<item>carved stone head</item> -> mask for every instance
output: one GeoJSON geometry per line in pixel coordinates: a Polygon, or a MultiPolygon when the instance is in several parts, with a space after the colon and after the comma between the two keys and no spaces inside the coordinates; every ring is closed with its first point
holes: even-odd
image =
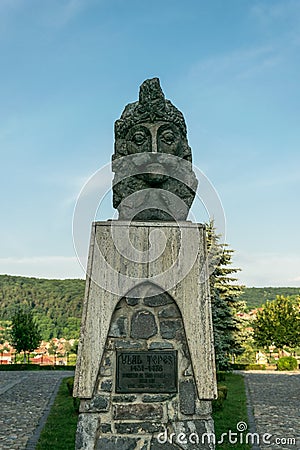
{"type": "Polygon", "coordinates": [[[183,115],[170,101],[165,99],[158,77],[144,81],[140,88],[139,101],[126,106],[119,120],[115,121],[115,151],[112,168],[115,173],[113,184],[113,206],[119,210],[119,218],[125,220],[185,220],[195,195],[197,183],[191,164],[192,159],[191,150],[188,144],[186,126],[183,115]]]}

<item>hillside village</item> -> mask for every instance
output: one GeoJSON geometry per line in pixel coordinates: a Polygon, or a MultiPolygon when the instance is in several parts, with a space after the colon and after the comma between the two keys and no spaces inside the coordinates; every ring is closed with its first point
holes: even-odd
{"type": "MultiPolygon", "coordinates": [[[[29,360],[29,364],[48,365],[74,365],[76,361],[76,354],[78,341],[74,339],[67,340],[63,338],[54,338],[50,341],[41,341],[40,346],[32,352],[30,353],[29,360]]],[[[8,341],[4,341],[0,346],[0,364],[13,364],[17,362],[23,362],[23,355],[18,356],[15,350],[8,341]]]]}
{"type": "MultiPolygon", "coordinates": [[[[17,355],[10,343],[7,334],[10,325],[10,321],[15,309],[25,305],[32,310],[35,320],[41,332],[42,341],[37,349],[30,353],[29,360],[30,364],[51,365],[74,365],[76,361],[76,355],[84,293],[84,280],[75,279],[63,280],[53,280],[4,275],[0,275],[0,301],[2,307],[0,311],[0,364],[4,365],[24,362],[23,354],[17,355]]],[[[300,292],[299,288],[283,288],[267,287],[263,288],[246,288],[240,297],[246,306],[245,310],[236,312],[237,317],[241,320],[247,339],[244,354],[233,358],[233,363],[249,363],[266,364],[270,362],[275,363],[279,356],[276,348],[271,346],[266,352],[256,348],[253,339],[253,330],[252,325],[263,304],[274,299],[278,296],[299,296],[300,292]]],[[[290,355],[286,350],[281,350],[281,356],[290,355]]]]}
{"type": "MultiPolygon", "coordinates": [[[[38,348],[31,352],[28,359],[29,363],[43,366],[56,365],[74,365],[76,362],[76,357],[78,342],[78,338],[66,339],[62,337],[60,338],[53,338],[48,341],[42,340],[38,348]]],[[[0,342],[0,365],[4,365],[13,364],[17,362],[21,363],[24,359],[23,355],[18,355],[8,340],[1,339],[0,342]]],[[[255,364],[269,364],[277,360],[282,356],[292,356],[292,353],[285,350],[281,350],[280,355],[275,346],[270,346],[267,351],[257,350],[255,357],[255,364]]],[[[262,309],[261,307],[252,309],[246,312],[238,312],[237,316],[242,319],[245,325],[245,331],[248,335],[251,342],[253,331],[252,323],[255,321],[257,314],[262,309]]],[[[6,330],[0,326],[0,334],[6,330]]],[[[300,365],[300,357],[297,358],[300,365]]]]}

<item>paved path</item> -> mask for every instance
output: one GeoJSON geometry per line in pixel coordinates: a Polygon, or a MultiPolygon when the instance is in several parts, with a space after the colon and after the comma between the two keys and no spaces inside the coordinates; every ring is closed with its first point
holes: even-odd
{"type": "Polygon", "coordinates": [[[260,436],[260,450],[278,449],[283,450],[289,449],[300,450],[300,372],[294,373],[270,371],[254,371],[250,372],[243,372],[245,377],[249,400],[252,408],[257,432],[260,436]],[[262,442],[262,437],[266,432],[273,436],[269,439],[272,445],[267,445],[262,442]],[[288,441],[293,438],[295,441],[288,441]]]}
{"type": "Polygon", "coordinates": [[[47,412],[47,406],[55,394],[62,378],[68,376],[72,376],[74,372],[62,371],[16,371],[12,372],[0,371],[0,450],[18,450],[35,447],[30,444],[35,439],[30,439],[34,434],[38,426],[43,420],[47,412]]]}
{"type": "MultiPolygon", "coordinates": [[[[36,429],[41,428],[48,407],[56,392],[61,379],[66,376],[72,376],[72,372],[45,371],[33,372],[10,372],[0,371],[0,450],[11,450],[34,449],[34,440],[32,436],[36,435],[36,429]]],[[[260,442],[260,450],[276,449],[285,450],[300,450],[300,373],[287,373],[268,371],[256,372],[244,372],[249,398],[253,411],[257,433],[262,437],[266,432],[273,436],[270,439],[271,445],[267,445],[260,442]],[[296,439],[296,444],[288,443],[288,439],[296,439]]]]}

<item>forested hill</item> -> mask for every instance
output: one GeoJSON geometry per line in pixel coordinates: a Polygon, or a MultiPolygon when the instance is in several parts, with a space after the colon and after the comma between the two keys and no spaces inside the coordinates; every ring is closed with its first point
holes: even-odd
{"type": "MultiPolygon", "coordinates": [[[[43,279],[4,275],[0,275],[0,321],[9,320],[12,316],[14,309],[19,305],[25,304],[34,309],[34,314],[41,329],[43,339],[48,340],[53,337],[78,338],[84,292],[85,281],[78,279],[56,280],[43,279]]],[[[247,288],[241,298],[247,302],[248,310],[257,307],[269,300],[274,300],[277,295],[291,296],[296,295],[300,296],[300,288],[294,288],[290,287],[284,288],[267,287],[265,288],[247,288]]]]}
{"type": "Polygon", "coordinates": [[[43,279],[4,275],[0,275],[0,320],[9,320],[12,316],[15,309],[19,305],[27,305],[34,310],[34,314],[42,332],[43,339],[48,340],[54,337],[77,338],[79,329],[84,291],[85,281],[78,279],[56,280],[43,279]]]}
{"type": "Polygon", "coordinates": [[[246,288],[244,293],[241,295],[240,299],[245,301],[247,305],[247,309],[253,309],[260,306],[268,301],[276,300],[276,296],[282,295],[283,296],[300,296],[300,288],[292,287],[259,287],[261,288],[254,287],[246,288]]]}

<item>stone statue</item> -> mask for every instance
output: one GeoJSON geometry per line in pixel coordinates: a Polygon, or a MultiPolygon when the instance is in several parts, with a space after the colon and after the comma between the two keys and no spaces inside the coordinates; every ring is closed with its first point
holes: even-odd
{"type": "Polygon", "coordinates": [[[186,125],[183,115],[170,101],[165,99],[158,78],[145,80],[140,87],[139,101],[126,106],[119,120],[115,121],[115,152],[112,159],[112,169],[115,174],[113,182],[113,206],[118,209],[120,220],[156,221],[163,221],[186,220],[190,208],[194,199],[198,183],[191,164],[192,160],[191,149],[188,144],[186,125]]]}
{"type": "Polygon", "coordinates": [[[164,97],[158,78],[147,80],[140,87],[139,101],[128,105],[115,125],[115,148],[112,167],[115,174],[113,182],[113,204],[118,210],[120,219],[93,223],[91,234],[84,304],[73,395],[80,399],[80,405],[75,448],[79,450],[95,449],[100,450],[160,449],[213,450],[214,423],[211,414],[211,402],[217,395],[207,251],[204,225],[186,220],[198,183],[192,167],[191,149],[188,144],[186,126],[182,113],[164,97]]]}

